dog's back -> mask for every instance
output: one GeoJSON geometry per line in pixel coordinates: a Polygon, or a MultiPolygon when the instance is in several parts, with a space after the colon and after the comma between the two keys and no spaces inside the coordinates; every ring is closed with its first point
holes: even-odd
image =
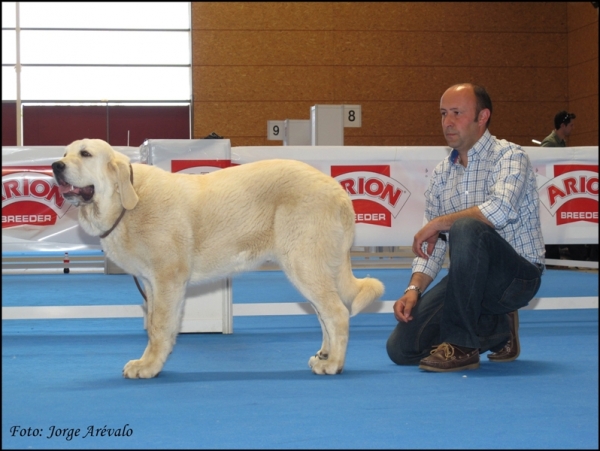
{"type": "Polygon", "coordinates": [[[135,165],[135,188],[140,198],[137,208],[129,213],[139,217],[135,222],[156,222],[156,229],[166,227],[182,246],[193,248],[192,280],[219,277],[223,274],[252,268],[267,259],[279,259],[293,248],[303,245],[307,253],[327,253],[323,257],[330,263],[337,258],[336,266],[342,264],[340,252],[349,251],[354,237],[354,214],[349,197],[337,181],[303,162],[291,160],[265,160],[221,170],[205,175],[171,174],[157,168],[135,165]],[[328,236],[328,245],[323,250],[320,236],[328,236]],[[162,207],[164,213],[158,217],[155,213],[157,203],[162,207]]]}

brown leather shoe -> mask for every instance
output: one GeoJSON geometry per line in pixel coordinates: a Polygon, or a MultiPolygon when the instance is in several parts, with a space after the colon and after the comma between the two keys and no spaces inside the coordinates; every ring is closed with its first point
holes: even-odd
{"type": "Polygon", "coordinates": [[[511,337],[501,350],[488,354],[488,359],[493,362],[508,362],[516,360],[520,354],[520,343],[518,333],[519,324],[518,311],[508,313],[509,317],[511,337]]]}
{"type": "Polygon", "coordinates": [[[475,348],[466,353],[458,347],[449,343],[442,343],[431,351],[431,355],[421,360],[419,368],[427,371],[442,372],[458,371],[462,370],[475,369],[479,368],[479,350],[475,348]]]}

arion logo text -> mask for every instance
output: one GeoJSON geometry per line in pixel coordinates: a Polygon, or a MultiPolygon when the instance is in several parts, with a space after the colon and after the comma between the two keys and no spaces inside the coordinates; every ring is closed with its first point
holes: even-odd
{"type": "Polygon", "coordinates": [[[355,222],[388,227],[392,227],[392,218],[396,218],[410,196],[410,192],[398,181],[390,177],[390,165],[363,165],[359,166],[331,166],[331,176],[336,179],[351,197],[355,212],[355,222]]]}
{"type": "Polygon", "coordinates": [[[580,221],[598,223],[598,165],[554,165],[554,171],[555,177],[547,182],[539,189],[540,201],[545,208],[556,218],[556,224],[560,225],[580,221]]]}
{"type": "Polygon", "coordinates": [[[50,167],[2,167],[2,228],[6,228],[26,225],[45,226],[53,225],[67,212],[71,205],[64,200],[52,175],[50,167]]]}

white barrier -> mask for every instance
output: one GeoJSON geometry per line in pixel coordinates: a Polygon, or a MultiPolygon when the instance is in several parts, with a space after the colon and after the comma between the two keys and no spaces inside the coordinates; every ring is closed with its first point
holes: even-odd
{"type": "MultiPolygon", "coordinates": [[[[236,164],[272,158],[300,159],[337,179],[351,195],[356,213],[356,246],[410,246],[414,235],[423,224],[424,194],[432,170],[448,153],[447,147],[270,146],[262,147],[233,147],[229,161],[225,140],[150,140],[140,148],[116,148],[138,161],[154,164],[172,172],[202,173],[236,164]]],[[[64,147],[7,148],[3,147],[2,227],[4,251],[26,251],[99,249],[99,241],[78,230],[75,209],[62,199],[51,176],[50,164],[63,155],[64,147]]],[[[547,244],[598,244],[598,147],[550,148],[525,147],[536,171],[541,204],[540,210],[544,239],[547,244]]]]}
{"type": "MultiPolygon", "coordinates": [[[[356,231],[355,246],[411,246],[414,234],[422,227],[425,201],[424,196],[431,172],[440,161],[449,155],[448,147],[365,147],[343,146],[296,146],[268,147],[233,147],[232,152],[232,164],[241,164],[264,159],[283,158],[302,160],[337,179],[348,192],[353,200],[356,214],[356,231]]],[[[525,147],[536,173],[540,198],[540,215],[543,234],[546,244],[598,244],[598,147],[550,148],[525,147]]]]}
{"type": "MultiPolygon", "coordinates": [[[[230,147],[229,140],[150,140],[139,148],[116,148],[132,157],[132,161],[156,165],[168,171],[200,174],[238,164],[273,158],[294,159],[304,161],[337,179],[351,196],[356,214],[356,246],[411,246],[414,234],[423,226],[424,194],[432,170],[450,151],[445,147],[369,147],[335,146],[230,147]]],[[[99,240],[88,236],[78,227],[76,210],[62,200],[52,176],[50,165],[64,154],[64,147],[3,148],[2,189],[2,205],[3,251],[47,251],[96,250],[100,248],[99,240]]],[[[541,203],[540,212],[543,234],[547,244],[598,244],[598,147],[554,148],[526,148],[536,172],[541,203]]],[[[229,279],[203,288],[195,287],[188,289],[182,332],[232,332],[232,302],[229,279]]],[[[384,301],[377,311],[389,311],[389,301],[384,301]]],[[[242,310],[249,307],[236,306],[241,315],[253,314],[242,310]]],[[[260,314],[268,314],[269,307],[259,308],[260,314]]],[[[591,301],[597,308],[597,297],[591,301]]],[[[587,303],[576,308],[589,308],[587,303]]],[[[114,310],[119,306],[105,306],[114,310]]]]}
{"type": "MultiPolygon", "coordinates": [[[[64,156],[65,148],[60,146],[34,146],[30,147],[2,147],[2,252],[29,252],[52,251],[68,252],[84,250],[101,250],[100,238],[87,235],[78,224],[76,209],[61,196],[52,174],[51,164],[64,156]]],[[[115,147],[115,149],[129,156],[132,162],[140,162],[138,147],[115,147]]]]}
{"type": "Polygon", "coordinates": [[[230,139],[166,140],[154,139],[145,141],[139,149],[140,157],[140,162],[159,167],[169,172],[179,173],[202,174],[229,167],[231,163],[231,150],[230,139]]]}
{"type": "Polygon", "coordinates": [[[540,200],[540,215],[544,239],[547,244],[598,244],[598,146],[589,147],[553,148],[526,147],[536,173],[538,189],[540,200]]]}

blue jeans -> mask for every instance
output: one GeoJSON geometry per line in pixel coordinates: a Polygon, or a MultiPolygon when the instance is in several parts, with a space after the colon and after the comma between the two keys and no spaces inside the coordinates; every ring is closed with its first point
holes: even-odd
{"type": "Polygon", "coordinates": [[[392,361],[400,365],[418,364],[420,360],[428,356],[433,346],[446,342],[470,348],[480,348],[480,352],[500,349],[510,338],[509,313],[527,305],[536,294],[541,284],[542,268],[521,257],[494,229],[482,222],[474,219],[465,218],[455,222],[449,232],[450,264],[448,275],[421,296],[411,313],[414,319],[407,323],[399,322],[387,341],[387,352],[392,361]]]}

